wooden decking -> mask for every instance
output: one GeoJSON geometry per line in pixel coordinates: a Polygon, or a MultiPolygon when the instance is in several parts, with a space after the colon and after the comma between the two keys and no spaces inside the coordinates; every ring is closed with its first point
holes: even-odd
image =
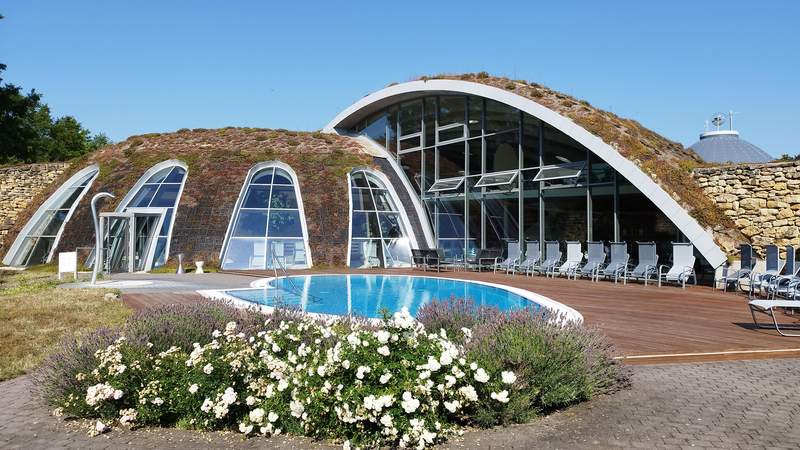
{"type": "MultiPolygon", "coordinates": [[[[504,284],[529,290],[575,308],[584,316],[587,325],[597,327],[612,340],[619,356],[630,363],[656,363],[785,357],[800,357],[800,339],[782,337],[772,330],[754,329],[745,296],[719,292],[707,287],[667,287],[645,286],[637,284],[622,285],[611,282],[594,283],[587,280],[550,279],[539,277],[512,276],[504,274],[465,272],[424,273],[425,274],[451,278],[471,279],[504,284]]],[[[194,301],[196,295],[183,294],[127,294],[122,297],[126,303],[137,309],[147,304],[194,301]]],[[[339,269],[301,271],[297,273],[381,273],[375,270],[369,272],[339,269]]],[[[383,272],[394,274],[423,274],[421,271],[393,270],[383,272]]],[[[253,276],[273,276],[265,273],[247,273],[253,276]]],[[[784,316],[784,320],[798,322],[793,316],[784,316]]]]}

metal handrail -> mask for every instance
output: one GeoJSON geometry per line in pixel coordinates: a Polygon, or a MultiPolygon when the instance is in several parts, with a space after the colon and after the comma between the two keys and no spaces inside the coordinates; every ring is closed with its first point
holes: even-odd
{"type": "MultiPolygon", "coordinates": [[[[277,281],[278,275],[277,269],[280,268],[284,278],[285,278],[290,286],[290,292],[302,298],[303,294],[301,290],[295,285],[293,280],[286,270],[286,269],[282,262],[279,260],[274,251],[274,247],[270,247],[270,255],[273,263],[273,267],[274,277],[277,281]]],[[[309,300],[318,301],[321,300],[312,294],[308,293],[307,296],[309,300]]]]}

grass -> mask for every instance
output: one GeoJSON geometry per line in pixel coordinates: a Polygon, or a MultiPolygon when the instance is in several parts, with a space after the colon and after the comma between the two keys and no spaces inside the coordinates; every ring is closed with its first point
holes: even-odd
{"type": "Polygon", "coordinates": [[[57,289],[58,282],[54,274],[40,271],[34,272],[0,272],[0,321],[3,325],[0,331],[0,381],[24,374],[37,367],[40,363],[61,339],[68,336],[78,336],[101,327],[121,326],[132,311],[119,301],[104,300],[105,293],[116,291],[96,289],[57,289]]]}

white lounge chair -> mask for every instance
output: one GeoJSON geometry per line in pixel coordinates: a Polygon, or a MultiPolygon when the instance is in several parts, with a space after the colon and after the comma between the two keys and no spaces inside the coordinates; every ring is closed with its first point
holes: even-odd
{"type": "MultiPolygon", "coordinates": [[[[582,252],[580,241],[567,241],[567,256],[565,260],[558,269],[558,275],[564,275],[568,278],[575,277],[580,266],[584,258],[584,254],[582,252]]],[[[554,271],[553,275],[556,275],[554,271]]]]}
{"type": "Polygon", "coordinates": [[[549,276],[550,273],[556,271],[558,266],[561,262],[562,253],[560,249],[560,245],[558,241],[545,241],[545,252],[544,261],[536,269],[537,273],[549,276]]]}
{"type": "Polygon", "coordinates": [[[772,319],[774,327],[780,335],[788,337],[800,337],[799,333],[788,333],[784,331],[788,329],[795,330],[800,330],[800,326],[796,324],[783,325],[783,330],[776,317],[775,309],[800,309],[800,301],[796,300],[768,300],[763,299],[759,300],[753,300],[748,303],[754,324],[758,328],[771,328],[770,326],[761,324],[757,321],[755,313],[758,312],[770,316],[772,319]]]}
{"type": "Polygon", "coordinates": [[[765,262],[765,271],[753,274],[751,281],[752,287],[751,292],[767,297],[767,288],[773,279],[781,275],[786,261],[780,259],[779,249],[777,245],[770,244],[765,246],[765,251],[766,255],[765,262]]]}
{"type": "Polygon", "coordinates": [[[610,245],[610,261],[603,269],[601,273],[604,278],[613,278],[616,284],[621,277],[624,280],[627,273],[628,265],[630,257],[627,250],[627,242],[612,242],[610,245]]]}
{"type": "Polygon", "coordinates": [[[521,260],[521,251],[519,242],[515,241],[509,241],[507,245],[507,255],[505,259],[493,265],[494,272],[496,273],[498,269],[505,270],[507,274],[514,271],[521,260]]]}
{"type": "Polygon", "coordinates": [[[797,259],[796,251],[792,245],[786,246],[786,258],[783,271],[784,275],[772,278],[766,289],[768,297],[774,300],[779,297],[786,299],[794,299],[798,293],[797,289],[800,284],[800,263],[797,259]]]}
{"type": "Polygon", "coordinates": [[[696,286],[697,281],[694,266],[695,262],[694,249],[692,243],[673,243],[673,262],[671,267],[664,265],[660,265],[658,274],[659,286],[660,288],[663,282],[680,284],[684,288],[688,280],[691,278],[696,286]]]}
{"type": "Polygon", "coordinates": [[[655,242],[637,242],[638,250],[638,263],[632,270],[626,271],[624,278],[624,284],[627,284],[628,279],[639,280],[643,280],[646,287],[648,281],[652,278],[656,278],[658,269],[657,265],[659,257],[657,251],[655,242]]]}
{"type": "Polygon", "coordinates": [[[752,245],[743,243],[740,247],[740,268],[732,272],[729,271],[729,266],[724,266],[722,276],[715,280],[715,286],[722,282],[723,291],[727,291],[728,287],[732,285],[738,290],[745,290],[743,282],[746,280],[749,284],[748,289],[752,288],[751,278],[752,272],[757,260],[752,245]]]}
{"type": "Polygon", "coordinates": [[[586,263],[577,271],[577,275],[590,277],[594,281],[596,281],[599,275],[600,271],[604,266],[606,261],[606,253],[603,241],[589,241],[587,244],[587,250],[586,263]]]}
{"type": "Polygon", "coordinates": [[[540,245],[538,239],[533,241],[526,241],[525,259],[517,265],[516,269],[524,273],[525,275],[532,274],[541,261],[540,245]]]}

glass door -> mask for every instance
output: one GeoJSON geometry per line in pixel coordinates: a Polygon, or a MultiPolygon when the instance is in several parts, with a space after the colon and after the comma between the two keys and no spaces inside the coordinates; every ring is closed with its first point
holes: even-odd
{"type": "Polygon", "coordinates": [[[156,237],[157,231],[159,227],[160,215],[140,215],[136,214],[134,218],[133,251],[134,255],[134,271],[143,271],[148,269],[148,259],[150,254],[150,250],[156,237]]]}

